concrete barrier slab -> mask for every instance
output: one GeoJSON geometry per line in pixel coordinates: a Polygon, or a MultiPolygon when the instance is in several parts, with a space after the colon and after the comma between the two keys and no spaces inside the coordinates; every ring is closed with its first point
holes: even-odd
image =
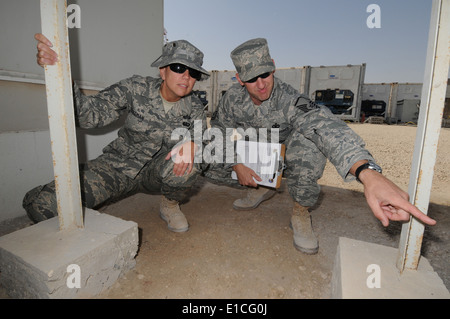
{"type": "Polygon", "coordinates": [[[118,218],[89,209],[85,209],[85,228],[67,231],[60,231],[57,217],[39,223],[4,236],[0,238],[0,283],[12,298],[87,298],[95,296],[110,286],[123,274],[135,266],[135,257],[138,247],[138,228],[136,223],[118,218]]]}

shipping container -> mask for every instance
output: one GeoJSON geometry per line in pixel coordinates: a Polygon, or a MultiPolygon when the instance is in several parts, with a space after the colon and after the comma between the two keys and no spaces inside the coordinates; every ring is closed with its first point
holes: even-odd
{"type": "Polygon", "coordinates": [[[418,119],[419,115],[420,101],[419,99],[402,99],[404,100],[399,100],[397,103],[396,113],[397,123],[413,123],[417,124],[418,119]]]}
{"type": "Polygon", "coordinates": [[[362,89],[364,81],[365,71],[366,64],[360,64],[362,65],[329,66],[311,67],[309,79],[309,97],[317,103],[329,107],[332,112],[341,119],[359,122],[360,118],[362,95],[362,89]]]}
{"type": "Polygon", "coordinates": [[[364,122],[364,120],[362,119],[372,116],[384,117],[385,116],[386,108],[386,103],[382,100],[363,100],[361,104],[361,121],[364,122]]]}
{"type": "Polygon", "coordinates": [[[194,84],[193,92],[201,99],[203,104],[207,110],[209,109],[210,105],[212,102],[212,92],[214,87],[212,79],[213,77],[213,72],[210,72],[211,76],[206,80],[200,81],[196,81],[195,86],[194,84]]]}
{"type": "Polygon", "coordinates": [[[390,95],[391,89],[391,83],[365,83],[363,84],[362,93],[362,100],[378,100],[383,101],[387,104],[390,95]]]}
{"type": "Polygon", "coordinates": [[[386,109],[383,115],[387,123],[391,123],[404,122],[405,117],[411,119],[411,115],[406,115],[405,111],[402,106],[402,110],[398,111],[398,105],[403,105],[404,100],[421,100],[422,83],[399,83],[395,82],[393,83],[372,83],[363,85],[363,105],[377,101],[382,101],[386,103],[386,109]]]}
{"type": "Polygon", "coordinates": [[[223,95],[230,87],[238,82],[236,78],[236,71],[220,71],[214,70],[210,72],[210,76],[207,80],[203,81],[197,81],[194,86],[193,91],[201,98],[209,117],[217,110],[218,103],[220,99],[223,95]]]}
{"type": "Polygon", "coordinates": [[[282,68],[276,69],[275,76],[284,82],[290,85],[301,93],[307,95],[309,91],[309,87],[310,67],[306,66],[302,67],[282,68]]]}
{"type": "Polygon", "coordinates": [[[234,85],[238,83],[238,81],[236,77],[236,71],[234,70],[229,71],[225,70],[223,71],[216,71],[215,74],[215,89],[214,93],[213,107],[212,111],[214,112],[217,108],[219,102],[222,97],[229,88],[234,85]]]}
{"type": "MultiPolygon", "coordinates": [[[[329,107],[333,113],[344,120],[360,121],[362,112],[365,118],[373,115],[384,116],[386,123],[405,122],[405,119],[413,119],[409,111],[409,101],[404,108],[404,100],[421,100],[422,83],[364,83],[366,64],[361,65],[329,66],[312,67],[308,66],[276,69],[275,76],[296,89],[301,93],[307,95],[315,102],[329,107]],[[398,111],[398,104],[402,109],[398,111]]],[[[238,83],[235,70],[210,71],[211,77],[205,81],[197,81],[194,90],[204,104],[209,116],[217,110],[218,102],[225,92],[233,85],[238,83]]],[[[444,114],[444,120],[449,113],[447,105],[444,114]]],[[[450,98],[450,92],[448,88],[446,97],[450,98]]]]}
{"type": "MultiPolygon", "coordinates": [[[[235,70],[230,71],[226,70],[222,71],[215,70],[210,72],[211,75],[209,79],[205,81],[197,81],[194,87],[194,90],[198,95],[203,97],[204,103],[207,107],[208,114],[214,113],[217,109],[219,101],[225,92],[234,84],[238,83],[235,70]]],[[[280,68],[275,70],[275,76],[284,82],[290,85],[296,89],[301,93],[307,95],[309,78],[309,67],[293,67],[291,68],[280,68]]]]}
{"type": "Polygon", "coordinates": [[[371,116],[380,116],[385,117],[388,104],[390,96],[391,88],[391,84],[387,83],[372,83],[368,84],[364,83],[362,90],[361,116],[361,121],[371,116]]]}

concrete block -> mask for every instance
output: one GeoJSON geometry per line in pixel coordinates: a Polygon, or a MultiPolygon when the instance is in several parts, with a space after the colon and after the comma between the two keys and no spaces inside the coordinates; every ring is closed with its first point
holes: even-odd
{"type": "Polygon", "coordinates": [[[421,257],[417,270],[404,270],[401,274],[396,266],[398,249],[340,237],[333,272],[331,298],[354,299],[439,299],[450,299],[450,294],[442,281],[425,258],[421,257]]]}
{"type": "Polygon", "coordinates": [[[135,257],[138,247],[138,228],[136,223],[124,220],[85,208],[85,228],[67,231],[59,231],[59,222],[57,217],[31,226],[4,236],[0,238],[0,283],[12,298],[88,298],[93,297],[112,285],[120,276],[135,266],[135,257]]]}

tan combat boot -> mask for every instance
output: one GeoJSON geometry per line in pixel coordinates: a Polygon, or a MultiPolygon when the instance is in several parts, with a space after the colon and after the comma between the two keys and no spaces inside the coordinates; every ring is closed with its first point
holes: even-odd
{"type": "Polygon", "coordinates": [[[291,218],[291,227],[293,231],[294,235],[294,247],[298,250],[306,254],[316,254],[319,248],[318,241],[314,233],[312,228],[310,212],[309,213],[308,207],[301,206],[299,203],[295,202],[291,218]]]}
{"type": "Polygon", "coordinates": [[[167,222],[169,230],[176,232],[185,232],[189,229],[189,225],[184,215],[181,211],[179,205],[177,201],[167,199],[165,196],[162,196],[160,206],[160,216],[163,220],[167,222]]]}
{"type": "Polygon", "coordinates": [[[233,204],[233,208],[237,210],[248,210],[256,208],[260,203],[271,198],[271,197],[275,195],[276,191],[265,187],[260,187],[254,188],[252,187],[248,189],[246,197],[241,199],[237,199],[233,204]]]}

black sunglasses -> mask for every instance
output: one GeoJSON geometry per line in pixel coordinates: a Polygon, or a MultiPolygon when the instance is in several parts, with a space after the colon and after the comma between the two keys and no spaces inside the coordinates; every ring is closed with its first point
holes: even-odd
{"type": "Polygon", "coordinates": [[[170,64],[169,66],[170,70],[174,72],[179,74],[183,74],[186,70],[189,70],[189,73],[190,77],[195,78],[193,79],[200,80],[201,78],[201,72],[194,69],[188,67],[182,64],[181,64],[175,63],[177,64],[170,64]]]}
{"type": "Polygon", "coordinates": [[[253,83],[257,81],[259,77],[260,78],[264,79],[270,76],[271,74],[271,72],[266,72],[268,73],[264,73],[251,79],[247,81],[244,82],[247,83],[253,83]]]}

